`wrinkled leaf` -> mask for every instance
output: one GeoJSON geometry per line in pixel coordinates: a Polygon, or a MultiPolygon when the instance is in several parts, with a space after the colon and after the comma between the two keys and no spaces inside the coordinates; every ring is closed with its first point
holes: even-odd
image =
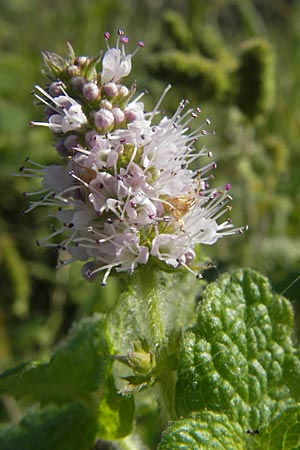
{"type": "Polygon", "coordinates": [[[101,385],[111,362],[105,337],[105,321],[101,315],[96,315],[92,318],[87,318],[78,323],[71,331],[67,339],[53,354],[48,362],[34,362],[26,363],[4,372],[0,375],[0,392],[9,394],[17,398],[24,396],[29,399],[44,402],[65,402],[94,391],[101,385]]]}
{"type": "Polygon", "coordinates": [[[204,449],[215,450],[246,450],[245,438],[246,432],[236,423],[230,422],[225,414],[220,414],[209,411],[204,411],[200,413],[191,415],[185,419],[181,419],[171,424],[167,430],[163,434],[158,450],[168,450],[187,449],[200,450],[204,449]]]}
{"type": "Polygon", "coordinates": [[[261,442],[261,447],[265,450],[285,450],[300,449],[300,407],[298,404],[297,406],[289,408],[273,420],[270,426],[265,435],[263,435],[261,442]]]}
{"type": "Polygon", "coordinates": [[[207,409],[227,414],[230,420],[237,422],[245,429],[266,429],[273,416],[295,402],[299,393],[300,366],[298,357],[292,343],[291,337],[293,322],[293,313],[289,302],[282,297],[273,294],[267,280],[253,270],[238,270],[230,274],[226,274],[206,289],[202,304],[200,305],[197,326],[184,334],[179,366],[176,399],[176,404],[179,415],[186,416],[192,412],[207,409]]]}
{"type": "Polygon", "coordinates": [[[91,409],[81,402],[76,402],[60,407],[50,406],[36,412],[31,413],[16,426],[12,426],[0,429],[0,446],[1,450],[86,450],[92,446],[96,432],[96,418],[91,409]]]}

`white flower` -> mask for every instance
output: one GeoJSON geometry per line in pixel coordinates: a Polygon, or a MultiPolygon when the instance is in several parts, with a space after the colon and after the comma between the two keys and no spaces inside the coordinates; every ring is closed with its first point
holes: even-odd
{"type": "MultiPolygon", "coordinates": [[[[48,123],[46,122],[31,122],[31,125],[47,126],[54,133],[68,133],[69,131],[78,130],[87,124],[87,116],[83,113],[81,105],[67,94],[56,97],[52,97],[43,89],[39,85],[34,87],[44,96],[42,97],[36,93],[34,94],[36,98],[46,105],[51,112],[48,123]]],[[[65,90],[62,87],[61,90],[65,90]]]]}
{"type": "Polygon", "coordinates": [[[102,67],[101,80],[102,84],[113,82],[117,83],[124,77],[128,75],[131,71],[131,61],[132,55],[126,55],[125,52],[118,49],[112,48],[107,51],[104,55],[102,63],[102,67]]]}

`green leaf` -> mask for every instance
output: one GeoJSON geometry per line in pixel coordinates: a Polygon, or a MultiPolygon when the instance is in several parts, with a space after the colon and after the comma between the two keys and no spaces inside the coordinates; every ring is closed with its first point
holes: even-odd
{"type": "Polygon", "coordinates": [[[292,396],[299,395],[300,365],[297,353],[292,343],[291,336],[293,325],[293,313],[289,302],[282,297],[273,294],[267,280],[253,270],[238,270],[230,274],[226,274],[206,289],[203,300],[199,308],[198,322],[196,327],[184,333],[178,373],[178,381],[176,389],[176,405],[179,415],[186,416],[192,412],[207,409],[227,414],[230,420],[237,422],[245,429],[256,430],[266,429],[273,416],[294,403],[297,398],[292,396]]]}
{"type": "Polygon", "coordinates": [[[0,374],[0,392],[10,394],[17,398],[24,396],[29,399],[44,402],[55,402],[59,403],[73,400],[96,390],[101,384],[106,376],[107,371],[112,362],[109,358],[109,354],[105,336],[105,320],[100,314],[93,317],[84,319],[72,329],[67,339],[53,354],[48,362],[30,362],[8,370],[0,374]]]}
{"type": "Polygon", "coordinates": [[[0,429],[0,450],[86,450],[92,446],[95,437],[97,426],[96,419],[93,410],[87,407],[84,403],[79,402],[75,402],[62,407],[50,406],[30,414],[21,421],[19,425],[0,429]]]}
{"type": "Polygon", "coordinates": [[[261,441],[261,447],[265,450],[291,450],[300,448],[300,405],[289,408],[273,420],[267,432],[263,437],[261,441]]]}
{"type": "Polygon", "coordinates": [[[135,409],[133,396],[125,396],[117,392],[113,376],[110,376],[107,383],[108,387],[107,393],[101,400],[98,409],[98,431],[97,436],[102,439],[109,440],[114,440],[122,438],[128,435],[132,432],[134,415],[135,409]]]}
{"type": "Polygon", "coordinates": [[[167,430],[163,434],[158,450],[165,450],[188,449],[199,450],[203,449],[212,450],[244,450],[247,448],[245,444],[245,438],[246,432],[236,423],[230,422],[225,414],[220,414],[209,411],[202,411],[204,412],[194,414],[185,419],[181,419],[171,424],[167,430]]]}

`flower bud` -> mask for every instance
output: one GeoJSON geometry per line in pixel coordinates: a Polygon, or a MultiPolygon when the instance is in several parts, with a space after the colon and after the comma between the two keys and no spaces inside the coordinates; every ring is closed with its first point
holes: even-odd
{"type": "Polygon", "coordinates": [[[67,68],[67,73],[72,77],[79,76],[80,74],[80,69],[79,67],[75,65],[72,65],[67,68]]]}
{"type": "Polygon", "coordinates": [[[97,277],[97,272],[96,270],[100,264],[95,261],[91,261],[86,263],[85,263],[81,271],[83,277],[88,281],[94,281],[97,277]]]}
{"type": "Polygon", "coordinates": [[[87,82],[89,83],[84,84],[82,91],[83,96],[89,101],[95,101],[99,99],[100,95],[100,91],[97,85],[98,84],[96,84],[92,82],[87,82]]]}
{"type": "Polygon", "coordinates": [[[125,98],[129,95],[129,91],[127,87],[123,85],[118,85],[118,95],[121,99],[125,98]]]}
{"type": "Polygon", "coordinates": [[[47,105],[46,107],[45,105],[44,111],[45,115],[47,118],[48,120],[50,116],[54,114],[56,114],[56,112],[53,108],[53,107],[47,105]]]}
{"type": "Polygon", "coordinates": [[[89,147],[93,147],[95,143],[95,140],[98,135],[96,131],[94,130],[90,130],[86,133],[85,138],[85,140],[87,144],[89,147]]]}
{"type": "Polygon", "coordinates": [[[75,60],[75,61],[78,66],[82,66],[85,65],[88,60],[87,56],[77,56],[75,60]]]}
{"type": "Polygon", "coordinates": [[[114,118],[113,113],[106,109],[101,108],[103,109],[101,109],[95,113],[95,124],[97,128],[101,131],[108,131],[114,124],[114,118]]]}
{"type": "Polygon", "coordinates": [[[66,157],[70,156],[70,151],[65,147],[64,142],[63,140],[58,140],[55,144],[55,148],[59,156],[64,157],[66,157]]]}
{"type": "Polygon", "coordinates": [[[49,88],[49,92],[52,97],[54,97],[58,96],[62,94],[62,82],[54,82],[50,84],[49,88]]]}
{"type": "Polygon", "coordinates": [[[71,134],[65,138],[63,142],[66,149],[70,151],[71,150],[78,145],[78,136],[73,134],[71,134]]]}
{"type": "Polygon", "coordinates": [[[125,111],[125,115],[126,121],[130,123],[131,122],[135,121],[137,119],[137,115],[133,112],[135,111],[125,111]]]}
{"type": "Polygon", "coordinates": [[[105,99],[103,99],[102,101],[101,99],[100,106],[100,107],[108,110],[112,110],[112,106],[111,102],[105,99]]]}
{"type": "Polygon", "coordinates": [[[102,93],[107,97],[109,98],[113,98],[118,95],[118,89],[116,84],[111,82],[105,84],[102,89],[102,93]]]}
{"type": "Polygon", "coordinates": [[[111,111],[114,117],[114,119],[115,125],[119,125],[123,123],[125,120],[125,115],[123,111],[119,108],[113,108],[112,111],[111,111]]]}
{"type": "Polygon", "coordinates": [[[137,352],[128,352],[127,355],[115,355],[115,359],[130,367],[135,373],[144,374],[148,374],[155,365],[155,361],[153,353],[143,351],[137,352]]]}
{"type": "Polygon", "coordinates": [[[84,78],[80,76],[76,76],[78,77],[73,77],[71,80],[71,84],[73,88],[79,91],[82,91],[83,87],[86,82],[85,78],[84,78]]]}

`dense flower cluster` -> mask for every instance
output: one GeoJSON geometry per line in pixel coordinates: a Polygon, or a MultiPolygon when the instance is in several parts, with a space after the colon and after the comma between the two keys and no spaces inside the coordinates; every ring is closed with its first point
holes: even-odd
{"type": "Polygon", "coordinates": [[[57,207],[54,214],[62,226],[38,243],[47,246],[58,246],[50,241],[54,236],[64,233],[65,238],[58,247],[68,250],[74,260],[86,261],[83,270],[84,276],[92,280],[99,272],[103,272],[102,284],[106,285],[106,280],[111,270],[133,272],[138,265],[146,265],[150,259],[175,269],[184,267],[197,274],[193,265],[196,244],[213,244],[221,237],[243,231],[243,229],[234,229],[229,219],[218,221],[230,208],[227,204],[233,199],[228,195],[229,183],[220,188],[210,188],[209,183],[211,178],[210,171],[216,167],[215,162],[210,162],[197,170],[191,168],[199,157],[212,157],[204,146],[200,151],[194,148],[194,143],[207,132],[203,130],[203,125],[190,128],[190,123],[196,120],[200,111],[189,109],[187,101],[182,101],[172,117],[158,119],[160,104],[170,87],[166,88],[154,110],[145,114],[141,95],[135,95],[136,85],[128,89],[121,81],[130,73],[132,54],[125,54],[125,45],[129,39],[119,29],[116,48],[108,48],[109,33],[105,33],[108,50],[94,58],[75,56],[70,45],[68,60],[51,53],[44,53],[44,60],[53,80],[47,88],[35,87],[35,97],[45,105],[46,122],[32,122],[32,125],[47,126],[54,135],[57,151],[63,158],[63,165],[41,166],[31,161],[22,170],[26,175],[42,176],[43,198],[30,203],[28,211],[40,205],[57,207]],[[101,60],[101,71],[97,72],[97,65],[101,60]]]}

